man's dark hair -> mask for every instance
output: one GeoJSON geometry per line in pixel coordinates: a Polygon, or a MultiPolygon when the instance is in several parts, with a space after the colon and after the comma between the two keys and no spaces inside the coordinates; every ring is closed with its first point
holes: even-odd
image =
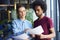
{"type": "Polygon", "coordinates": [[[47,5],[46,5],[45,1],[41,0],[37,0],[33,2],[32,5],[32,7],[35,11],[35,6],[40,6],[42,8],[43,12],[44,13],[45,13],[47,9],[47,5]]]}

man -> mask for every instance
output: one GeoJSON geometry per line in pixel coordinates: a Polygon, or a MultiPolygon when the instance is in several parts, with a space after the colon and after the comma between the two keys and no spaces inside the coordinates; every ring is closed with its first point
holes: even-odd
{"type": "MultiPolygon", "coordinates": [[[[35,35],[35,39],[33,40],[51,40],[51,38],[55,37],[55,32],[52,20],[50,19],[52,18],[49,18],[43,15],[46,11],[47,7],[46,3],[42,0],[36,0],[35,3],[34,1],[32,5],[37,17],[38,17],[38,19],[34,21],[34,28],[41,25],[44,31],[41,35],[35,35]]],[[[39,32],[40,32],[40,31],[39,30],[39,32]]]]}
{"type": "Polygon", "coordinates": [[[17,6],[17,10],[18,16],[19,18],[15,20],[14,19],[12,23],[13,29],[12,27],[13,32],[13,36],[12,37],[14,40],[29,40],[29,38],[25,39],[21,39],[17,37],[16,39],[15,37],[25,33],[28,35],[28,33],[26,33],[27,30],[32,28],[32,25],[30,21],[26,20],[25,15],[26,17],[26,10],[24,6],[20,5],[17,6]],[[17,38],[18,38],[19,39],[17,39],[17,38]]]}

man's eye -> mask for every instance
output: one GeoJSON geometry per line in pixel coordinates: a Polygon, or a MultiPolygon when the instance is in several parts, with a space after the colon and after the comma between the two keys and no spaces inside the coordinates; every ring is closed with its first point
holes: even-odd
{"type": "Polygon", "coordinates": [[[25,12],[25,10],[22,11],[25,12]]]}
{"type": "Polygon", "coordinates": [[[39,11],[39,9],[36,10],[39,11]]]}

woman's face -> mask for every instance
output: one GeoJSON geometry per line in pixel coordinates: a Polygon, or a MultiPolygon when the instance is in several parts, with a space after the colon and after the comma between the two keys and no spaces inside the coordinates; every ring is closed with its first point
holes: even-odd
{"type": "Polygon", "coordinates": [[[22,18],[26,16],[26,12],[25,7],[21,7],[18,9],[19,17],[22,18]]]}

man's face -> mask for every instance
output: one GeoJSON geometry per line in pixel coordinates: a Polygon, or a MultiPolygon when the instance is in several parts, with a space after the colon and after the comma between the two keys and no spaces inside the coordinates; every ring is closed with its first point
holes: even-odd
{"type": "Polygon", "coordinates": [[[19,17],[22,18],[26,16],[26,12],[25,7],[21,7],[18,9],[19,17]]]}
{"type": "Polygon", "coordinates": [[[35,6],[35,11],[37,16],[40,17],[43,13],[43,11],[41,7],[39,6],[35,6]]]}

